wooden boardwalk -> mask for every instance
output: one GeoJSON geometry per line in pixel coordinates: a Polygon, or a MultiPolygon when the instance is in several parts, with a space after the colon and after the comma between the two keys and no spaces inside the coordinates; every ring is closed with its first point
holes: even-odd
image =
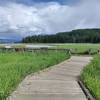
{"type": "Polygon", "coordinates": [[[85,95],[84,94],[77,81],[77,76],[81,75],[80,74],[80,72],[86,64],[88,64],[91,58],[92,57],[76,56],[72,56],[70,59],[59,64],[51,67],[51,68],[45,70],[39,73],[35,73],[37,74],[27,76],[14,92],[11,95],[8,99],[11,100],[87,100],[85,95]]]}

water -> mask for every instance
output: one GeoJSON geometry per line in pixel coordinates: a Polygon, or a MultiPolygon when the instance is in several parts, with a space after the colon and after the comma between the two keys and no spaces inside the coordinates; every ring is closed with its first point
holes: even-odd
{"type": "Polygon", "coordinates": [[[3,46],[5,48],[11,48],[15,47],[28,48],[48,48],[53,47],[48,44],[1,44],[1,46],[3,46]]]}
{"type": "Polygon", "coordinates": [[[50,48],[52,46],[46,45],[35,45],[29,44],[24,47],[29,48],[50,48]]]}

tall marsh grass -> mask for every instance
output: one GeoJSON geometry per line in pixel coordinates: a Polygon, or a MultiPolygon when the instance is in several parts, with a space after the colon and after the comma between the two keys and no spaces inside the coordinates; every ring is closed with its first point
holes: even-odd
{"type": "Polygon", "coordinates": [[[70,57],[69,54],[64,53],[66,52],[48,51],[41,51],[39,52],[5,52],[0,53],[0,100],[5,100],[5,99],[16,87],[26,75],[30,74],[43,69],[55,64],[56,64],[70,57]]]}
{"type": "Polygon", "coordinates": [[[99,54],[97,55],[96,55],[89,65],[86,66],[83,71],[81,75],[81,79],[82,79],[86,86],[90,91],[92,94],[96,99],[96,100],[100,100],[100,54],[99,54]]]}

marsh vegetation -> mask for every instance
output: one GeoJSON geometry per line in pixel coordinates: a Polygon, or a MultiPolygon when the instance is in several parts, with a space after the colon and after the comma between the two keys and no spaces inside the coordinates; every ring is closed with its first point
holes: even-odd
{"type": "Polygon", "coordinates": [[[100,54],[97,55],[96,54],[90,64],[87,65],[84,69],[81,75],[81,78],[86,86],[90,91],[92,94],[96,99],[96,100],[100,100],[100,54]]]}
{"type": "Polygon", "coordinates": [[[69,54],[64,53],[66,52],[60,52],[54,51],[56,52],[48,51],[39,51],[41,52],[37,51],[39,52],[3,52],[1,53],[0,51],[0,100],[4,100],[16,87],[23,78],[29,74],[36,72],[45,68],[47,68],[51,66],[52,65],[54,65],[70,57],[69,54]]]}

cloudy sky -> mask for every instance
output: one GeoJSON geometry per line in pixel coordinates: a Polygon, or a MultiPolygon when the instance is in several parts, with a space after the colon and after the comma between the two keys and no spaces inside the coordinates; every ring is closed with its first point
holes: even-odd
{"type": "Polygon", "coordinates": [[[69,31],[74,29],[87,28],[100,28],[100,0],[0,0],[0,38],[11,38],[20,39],[24,37],[29,35],[40,34],[53,34],[59,32],[65,31],[69,31]]]}

